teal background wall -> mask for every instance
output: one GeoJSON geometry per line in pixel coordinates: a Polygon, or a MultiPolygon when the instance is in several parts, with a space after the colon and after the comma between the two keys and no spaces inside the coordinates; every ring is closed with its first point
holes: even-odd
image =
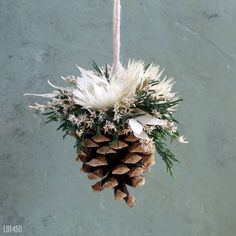
{"type": "Polygon", "coordinates": [[[28,111],[27,105],[40,100],[21,96],[25,92],[47,92],[51,90],[47,84],[47,78],[56,84],[61,83],[60,76],[78,73],[75,63],[90,69],[92,59],[99,64],[112,63],[112,0],[0,0],[0,174],[0,235],[5,235],[2,230],[2,225],[23,225],[23,236],[111,236],[236,236],[236,118],[236,97],[235,92],[236,76],[236,2],[232,0],[122,0],[122,61],[126,63],[129,58],[143,59],[148,63],[153,61],[162,65],[166,70],[167,74],[176,78],[175,90],[185,99],[178,112],[178,118],[181,122],[180,128],[186,135],[190,143],[186,145],[171,145],[181,163],[175,167],[175,182],[166,174],[165,166],[157,156],[157,163],[150,174],[146,175],[146,186],[134,192],[137,197],[137,206],[133,209],[127,209],[124,203],[114,202],[111,190],[95,195],[90,188],[91,183],[80,170],[80,166],[75,161],[74,141],[70,137],[63,141],[62,134],[56,131],[57,124],[44,125],[45,118],[28,111]]]}

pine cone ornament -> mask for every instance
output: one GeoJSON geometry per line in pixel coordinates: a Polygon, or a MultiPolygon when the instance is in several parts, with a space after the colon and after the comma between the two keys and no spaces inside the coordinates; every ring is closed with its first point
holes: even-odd
{"type": "Polygon", "coordinates": [[[100,192],[105,189],[113,189],[115,200],[125,200],[128,207],[134,207],[136,202],[135,196],[129,194],[128,187],[139,188],[145,184],[144,174],[149,171],[155,163],[155,150],[165,163],[168,172],[173,176],[172,170],[175,162],[178,161],[173,154],[168,148],[166,144],[167,139],[176,140],[182,143],[186,143],[184,136],[180,136],[176,124],[178,123],[174,116],[174,113],[178,104],[181,100],[172,91],[173,79],[166,79],[160,80],[161,74],[164,72],[159,70],[159,66],[153,64],[146,66],[140,61],[129,61],[127,67],[120,66],[117,72],[113,73],[111,67],[107,65],[100,67],[94,63],[95,72],[78,67],[81,73],[80,77],[70,76],[63,78],[71,87],[58,87],[49,82],[50,85],[55,89],[52,93],[46,94],[27,94],[51,99],[46,105],[36,104],[30,107],[41,112],[49,118],[47,122],[54,121],[58,121],[60,125],[58,129],[64,131],[65,135],[73,135],[76,140],[76,144],[77,160],[82,162],[81,170],[86,173],[89,179],[96,181],[92,186],[93,192],[100,192]]]}
{"type": "Polygon", "coordinates": [[[100,135],[91,134],[86,136],[84,140],[83,151],[79,151],[76,160],[82,161],[82,166],[81,170],[86,173],[89,179],[97,181],[92,187],[94,192],[99,192],[105,189],[113,189],[114,193],[114,199],[119,201],[121,200],[125,200],[128,207],[135,207],[136,200],[134,196],[129,194],[127,187],[128,186],[136,188],[142,187],[145,183],[144,173],[148,172],[155,163],[154,152],[155,148],[151,142],[147,143],[143,143],[140,139],[136,137],[131,133],[126,134],[126,130],[124,130],[119,133],[118,140],[112,140],[112,136],[104,133],[100,135]]]}

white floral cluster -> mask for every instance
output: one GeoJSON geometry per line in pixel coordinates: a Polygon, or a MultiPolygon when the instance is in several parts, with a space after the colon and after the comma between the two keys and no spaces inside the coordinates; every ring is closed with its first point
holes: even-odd
{"type": "MultiPolygon", "coordinates": [[[[127,67],[119,67],[117,73],[113,73],[111,67],[101,67],[95,72],[78,67],[81,73],[79,77],[71,76],[61,78],[71,86],[67,87],[60,87],[53,85],[49,80],[48,83],[56,90],[51,93],[45,94],[26,94],[51,99],[45,106],[37,103],[30,108],[43,112],[49,109],[57,112],[59,107],[62,113],[68,116],[68,120],[79,127],[83,125],[91,129],[98,119],[99,122],[104,121],[103,128],[104,132],[117,131],[117,126],[124,115],[128,115],[127,126],[131,129],[135,136],[145,141],[151,141],[150,137],[152,133],[156,128],[164,129],[173,134],[177,133],[177,127],[174,122],[168,120],[167,113],[165,118],[157,108],[150,113],[136,107],[137,95],[141,90],[147,93],[151,91],[150,96],[154,99],[158,100],[160,104],[178,99],[175,93],[172,92],[173,78],[160,80],[163,70],[160,70],[159,66],[152,64],[146,67],[142,61],[129,61],[127,67]],[[68,113],[74,106],[79,106],[88,112],[78,115],[68,113]],[[112,119],[106,120],[106,112],[111,109],[114,113],[112,119]]],[[[166,109],[170,115],[175,112],[177,104],[166,109]]],[[[183,136],[178,137],[178,141],[182,143],[187,142],[183,136]]]]}

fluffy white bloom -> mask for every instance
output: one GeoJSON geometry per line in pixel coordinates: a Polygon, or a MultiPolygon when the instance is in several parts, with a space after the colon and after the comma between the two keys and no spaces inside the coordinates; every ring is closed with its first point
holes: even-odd
{"type": "Polygon", "coordinates": [[[160,66],[158,65],[152,64],[151,63],[145,71],[145,67],[143,67],[143,83],[141,87],[139,88],[142,89],[148,89],[149,87],[149,82],[152,81],[158,81],[163,73],[165,71],[163,70],[160,71],[160,66]]]}
{"type": "Polygon", "coordinates": [[[153,95],[157,98],[163,97],[164,100],[172,100],[175,96],[176,94],[172,92],[172,88],[174,83],[173,80],[173,78],[167,79],[166,77],[162,80],[160,80],[158,84],[152,87],[153,90],[155,90],[155,95],[153,95]]]}
{"type": "Polygon", "coordinates": [[[111,74],[109,80],[103,76],[97,76],[93,71],[89,71],[82,68],[78,67],[81,73],[80,77],[78,77],[76,82],[76,86],[73,90],[74,99],[75,103],[87,108],[96,110],[113,107],[117,101],[122,101],[125,97],[132,96],[135,94],[137,88],[140,84],[142,80],[143,73],[143,69],[144,65],[140,62],[134,62],[132,61],[128,63],[127,69],[120,66],[116,74],[111,74]]]}
{"type": "Polygon", "coordinates": [[[164,71],[164,69],[160,71],[160,65],[150,64],[148,68],[142,73],[144,73],[143,78],[143,83],[141,87],[139,88],[144,89],[149,89],[156,91],[155,92],[155,94],[153,96],[156,98],[163,98],[163,100],[172,100],[175,96],[176,94],[172,92],[172,88],[174,83],[172,78],[167,79],[167,77],[166,77],[162,80],[160,80],[161,77],[164,71]],[[150,89],[150,83],[151,82],[153,81],[157,81],[159,82],[155,85],[152,85],[150,89]]]}
{"type": "Polygon", "coordinates": [[[73,90],[74,99],[75,103],[80,105],[86,108],[97,110],[101,109],[114,107],[117,102],[121,102],[125,100],[125,98],[129,97],[131,98],[135,94],[137,90],[144,89],[150,87],[149,82],[154,81],[159,81],[159,83],[150,88],[155,91],[155,97],[158,98],[163,97],[164,100],[170,100],[174,98],[175,94],[171,92],[173,84],[173,79],[169,79],[159,80],[164,71],[159,69],[159,65],[152,64],[145,70],[144,62],[140,61],[129,61],[126,69],[120,65],[116,74],[111,73],[109,79],[105,78],[105,76],[98,76],[95,72],[91,71],[78,67],[81,73],[80,77],[77,77],[76,86],[73,90]]]}

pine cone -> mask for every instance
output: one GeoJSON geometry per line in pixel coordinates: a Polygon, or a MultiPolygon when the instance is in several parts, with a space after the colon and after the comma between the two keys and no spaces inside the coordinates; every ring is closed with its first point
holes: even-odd
{"type": "Polygon", "coordinates": [[[127,187],[127,185],[135,188],[142,187],[145,183],[144,173],[150,171],[151,167],[155,164],[154,151],[154,145],[150,143],[145,146],[141,143],[139,139],[132,134],[127,134],[124,130],[119,133],[119,141],[114,141],[112,137],[108,134],[103,134],[98,136],[89,134],[85,136],[83,151],[79,151],[76,160],[80,160],[82,162],[82,166],[81,170],[87,174],[89,179],[94,180],[98,180],[98,182],[92,186],[93,192],[99,192],[107,188],[114,189],[114,200],[125,200],[128,207],[134,207],[136,200],[134,196],[129,194],[127,187]]]}

